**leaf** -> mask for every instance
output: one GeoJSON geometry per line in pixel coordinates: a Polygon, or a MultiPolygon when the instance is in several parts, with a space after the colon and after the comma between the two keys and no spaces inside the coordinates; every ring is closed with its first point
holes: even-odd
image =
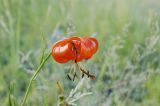
{"type": "Polygon", "coordinates": [[[12,103],[12,99],[11,95],[12,89],[12,84],[10,84],[9,87],[9,95],[8,100],[9,106],[13,106],[12,103]]]}
{"type": "Polygon", "coordinates": [[[43,33],[42,32],[41,36],[44,43],[44,47],[42,48],[42,52],[40,62],[40,64],[43,62],[44,58],[45,51],[47,47],[47,40],[45,38],[43,33]]]}

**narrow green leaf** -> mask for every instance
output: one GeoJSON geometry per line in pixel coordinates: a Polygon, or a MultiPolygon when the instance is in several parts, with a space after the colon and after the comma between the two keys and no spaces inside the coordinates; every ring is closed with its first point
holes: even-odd
{"type": "Polygon", "coordinates": [[[43,32],[41,35],[42,41],[43,39],[44,47],[42,49],[41,59],[40,60],[40,64],[43,62],[44,58],[45,51],[47,47],[47,40],[45,38],[43,32]]]}
{"type": "Polygon", "coordinates": [[[11,96],[12,88],[12,84],[10,84],[9,87],[9,95],[8,100],[9,106],[12,106],[12,100],[11,96]]]}

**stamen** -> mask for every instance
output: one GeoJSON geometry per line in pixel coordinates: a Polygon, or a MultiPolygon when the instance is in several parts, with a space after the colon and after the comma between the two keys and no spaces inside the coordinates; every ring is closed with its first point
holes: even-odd
{"type": "Polygon", "coordinates": [[[72,80],[70,76],[69,75],[68,73],[67,76],[69,79],[70,80],[72,80]]]}
{"type": "Polygon", "coordinates": [[[82,70],[82,76],[83,78],[85,73],[88,77],[89,79],[90,77],[93,81],[96,77],[94,75],[90,74],[88,70],[86,71],[76,62],[75,62],[78,67],[80,70],[81,72],[82,70]]]}
{"type": "Polygon", "coordinates": [[[84,77],[84,73],[82,73],[82,79],[84,77]]]}
{"type": "Polygon", "coordinates": [[[73,77],[73,81],[74,81],[76,76],[77,76],[76,71],[73,77]]]}

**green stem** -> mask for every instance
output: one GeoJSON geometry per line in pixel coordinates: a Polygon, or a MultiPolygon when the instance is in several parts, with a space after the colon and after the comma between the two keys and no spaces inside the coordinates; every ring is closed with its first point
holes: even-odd
{"type": "Polygon", "coordinates": [[[41,63],[31,78],[28,86],[24,97],[22,102],[21,106],[24,106],[28,96],[30,88],[32,84],[32,83],[36,77],[38,73],[39,73],[41,69],[44,65],[47,60],[48,60],[51,55],[51,51],[41,63]]]}

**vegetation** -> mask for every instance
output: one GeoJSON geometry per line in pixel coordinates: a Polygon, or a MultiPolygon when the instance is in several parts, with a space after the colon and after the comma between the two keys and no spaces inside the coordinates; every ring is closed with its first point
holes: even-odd
{"type": "Polygon", "coordinates": [[[79,76],[73,81],[71,81],[66,77],[72,62],[65,64],[60,64],[49,58],[41,70],[33,81],[25,106],[54,106],[58,104],[63,106],[65,104],[83,106],[160,106],[160,22],[160,4],[158,0],[0,0],[0,106],[18,106],[21,104],[30,80],[35,71],[40,64],[42,59],[50,52],[52,44],[57,40],[74,35],[79,36],[95,36],[98,40],[100,44],[98,52],[89,60],[81,62],[92,73],[96,74],[96,80],[91,80],[87,77],[83,78],[79,76]]]}

